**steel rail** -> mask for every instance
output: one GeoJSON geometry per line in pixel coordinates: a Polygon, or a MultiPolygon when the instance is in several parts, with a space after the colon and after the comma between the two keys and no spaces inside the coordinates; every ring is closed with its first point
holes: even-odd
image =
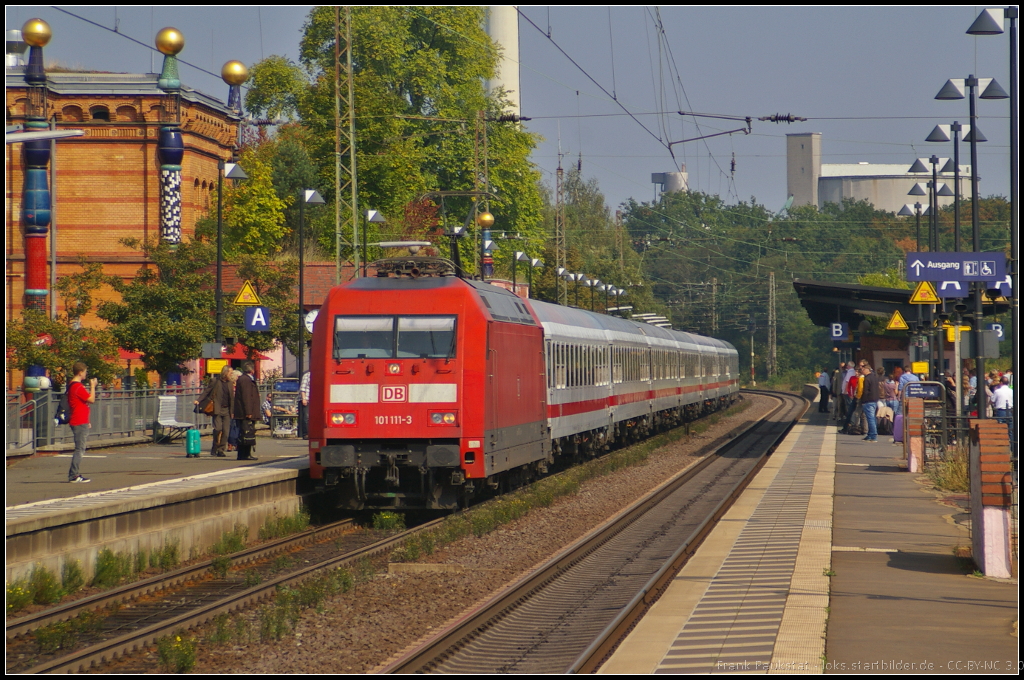
{"type": "MultiPolygon", "coordinates": [[[[584,652],[566,669],[566,673],[592,673],[597,669],[642,616],[660,597],[671,581],[743,491],[766,462],[768,457],[785,438],[801,416],[801,412],[763,455],[752,470],[731,489],[728,495],[717,505],[715,509],[650,579],[647,583],[605,628],[584,652]]],[[[804,398],[799,399],[804,402],[805,410],[808,403],[804,398]]],[[[762,394],[770,393],[757,391],[762,394]]]]}
{"type": "MultiPolygon", "coordinates": [[[[760,391],[752,392],[779,399],[779,404],[772,411],[690,467],[677,474],[518,581],[510,585],[481,605],[465,613],[428,639],[379,669],[379,673],[408,673],[429,671],[431,664],[447,657],[449,652],[470,640],[558,578],[566,571],[626,529],[635,521],[720,457],[714,455],[726,452],[740,445],[742,441],[787,406],[787,397],[791,398],[790,407],[808,402],[800,397],[760,391]]],[[[713,525],[731,505],[735,498],[749,482],[799,418],[798,414],[761,456],[756,464],[717,506],[683,545],[658,572],[645,588],[644,593],[634,598],[643,602],[652,601],[659,589],[682,565],[713,525]]],[[[634,601],[617,618],[628,618],[631,622],[643,612],[634,601]]],[[[587,658],[593,657],[602,648],[600,644],[587,658]]]]}
{"type": "Polygon", "coordinates": [[[443,522],[445,518],[440,518],[372,544],[270,580],[194,610],[73,652],[67,655],[52,659],[22,672],[29,674],[67,672],[76,672],[87,669],[96,664],[107,662],[153,643],[159,638],[177,629],[187,629],[207,623],[216,616],[256,604],[274,595],[278,588],[299,583],[319,571],[343,566],[360,559],[373,556],[397,546],[411,536],[433,528],[443,522]]]}
{"type": "MultiPolygon", "coordinates": [[[[7,622],[6,627],[6,639],[10,640],[47,625],[70,619],[82,612],[99,610],[188,582],[209,572],[214,560],[210,559],[142,580],[127,584],[7,622]]],[[[311,542],[344,530],[354,524],[354,520],[346,519],[340,521],[261,544],[228,555],[231,567],[245,564],[311,542]]]]}

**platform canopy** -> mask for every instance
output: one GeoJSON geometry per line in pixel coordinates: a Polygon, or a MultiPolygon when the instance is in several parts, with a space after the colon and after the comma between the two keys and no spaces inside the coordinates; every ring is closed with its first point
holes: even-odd
{"type": "MultiPolygon", "coordinates": [[[[855,328],[868,317],[889,318],[897,309],[906,320],[917,319],[917,305],[911,305],[909,301],[912,290],[839,283],[794,279],[793,284],[802,305],[815,325],[827,327],[836,322],[846,322],[855,328]]],[[[1006,313],[1010,306],[1005,302],[993,302],[985,298],[984,316],[1006,313]]],[[[955,300],[947,300],[947,309],[952,311],[955,300]]]]}

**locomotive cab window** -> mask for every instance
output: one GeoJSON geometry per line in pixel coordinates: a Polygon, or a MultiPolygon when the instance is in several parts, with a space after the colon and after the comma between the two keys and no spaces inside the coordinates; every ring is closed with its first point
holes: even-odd
{"type": "Polygon", "coordinates": [[[366,358],[449,358],[455,356],[456,316],[336,316],[335,321],[334,346],[333,358],[337,359],[366,358]]]}
{"type": "Polygon", "coordinates": [[[455,317],[404,317],[397,318],[397,358],[445,358],[454,356],[455,330],[455,317]]]}

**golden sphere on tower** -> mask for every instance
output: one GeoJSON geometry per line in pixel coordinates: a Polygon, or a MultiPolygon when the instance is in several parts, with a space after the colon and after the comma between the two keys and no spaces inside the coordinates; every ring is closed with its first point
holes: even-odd
{"type": "Polygon", "coordinates": [[[479,227],[485,228],[489,228],[494,225],[495,220],[494,216],[490,212],[484,211],[486,212],[479,213],[476,218],[476,222],[479,227]]]}
{"type": "Polygon", "coordinates": [[[241,62],[237,60],[232,60],[224,64],[221,75],[224,82],[229,85],[234,86],[241,85],[247,80],[249,73],[247,67],[241,62]]]}
{"type": "Polygon", "coordinates": [[[175,28],[171,27],[167,27],[160,30],[157,34],[155,40],[155,44],[157,48],[162,54],[169,55],[176,55],[184,48],[185,42],[183,34],[175,28]]]}
{"type": "Polygon", "coordinates": [[[52,36],[52,30],[47,22],[39,18],[34,18],[25,22],[22,29],[22,38],[30,47],[43,47],[49,42],[52,36]]]}

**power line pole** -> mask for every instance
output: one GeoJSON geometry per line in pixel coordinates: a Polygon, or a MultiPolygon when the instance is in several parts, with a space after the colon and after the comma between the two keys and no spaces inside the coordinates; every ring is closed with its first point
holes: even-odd
{"type": "Polygon", "coordinates": [[[774,272],[770,272],[769,277],[769,292],[768,345],[767,373],[769,378],[777,374],[777,344],[776,327],[777,323],[776,314],[776,292],[774,272]]]}
{"type": "Polygon", "coordinates": [[[718,330],[717,290],[717,277],[712,278],[712,299],[711,322],[711,333],[713,336],[717,334],[718,330]]]}
{"type": "Polygon", "coordinates": [[[352,260],[354,264],[354,276],[359,277],[358,227],[357,176],[353,70],[352,65],[352,29],[351,6],[335,6],[335,172],[336,285],[340,284],[342,264],[341,249],[343,243],[352,246],[352,260]],[[346,111],[348,121],[347,134],[342,134],[342,110],[346,111]],[[341,234],[352,232],[352,242],[348,242],[341,234]]]}
{"type": "Polygon", "coordinates": [[[564,207],[564,196],[563,169],[561,163],[561,153],[559,153],[559,162],[556,174],[555,233],[556,267],[556,290],[558,304],[567,305],[567,285],[563,278],[557,274],[560,269],[566,268],[565,218],[564,207]]]}

